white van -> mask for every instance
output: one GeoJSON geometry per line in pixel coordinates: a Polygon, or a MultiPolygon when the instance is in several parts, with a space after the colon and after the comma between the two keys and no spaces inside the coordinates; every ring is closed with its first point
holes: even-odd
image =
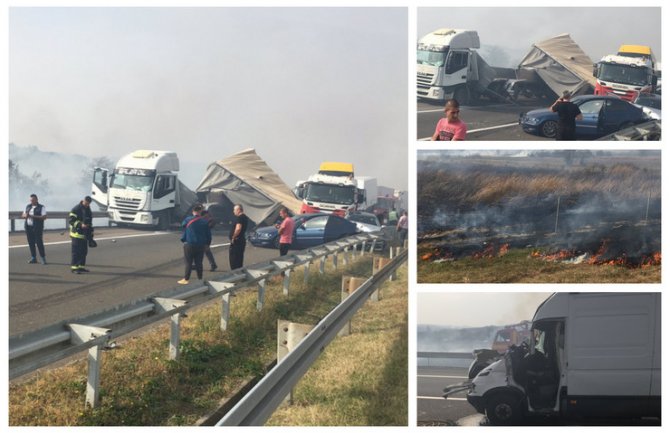
{"type": "Polygon", "coordinates": [[[533,415],[552,415],[564,417],[630,418],[637,417],[661,417],[661,293],[555,293],[539,306],[534,316],[531,331],[531,343],[510,349],[502,359],[485,368],[471,382],[467,400],[494,425],[514,425],[520,423],[523,417],[533,415]]]}

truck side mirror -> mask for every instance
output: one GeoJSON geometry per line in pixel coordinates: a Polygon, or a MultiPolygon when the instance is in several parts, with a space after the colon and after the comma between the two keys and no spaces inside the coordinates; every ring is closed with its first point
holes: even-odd
{"type": "Polygon", "coordinates": [[[598,75],[598,64],[593,64],[593,71],[592,73],[594,77],[597,77],[598,75]]]}

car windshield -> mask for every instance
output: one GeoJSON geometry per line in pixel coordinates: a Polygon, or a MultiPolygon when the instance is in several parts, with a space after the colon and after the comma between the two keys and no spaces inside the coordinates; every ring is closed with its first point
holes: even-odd
{"type": "Polygon", "coordinates": [[[598,77],[600,80],[637,86],[641,86],[649,84],[648,81],[648,73],[647,68],[603,63],[598,77]]]}
{"type": "Polygon", "coordinates": [[[372,225],[378,225],[378,221],[377,217],[373,215],[355,214],[350,214],[348,218],[350,220],[356,222],[372,225]]]}
{"type": "Polygon", "coordinates": [[[420,64],[430,65],[440,67],[444,65],[447,56],[447,52],[440,52],[424,50],[417,50],[417,63],[420,64]]]}
{"type": "Polygon", "coordinates": [[[309,201],[325,203],[344,204],[348,205],[355,203],[355,194],[356,190],[354,186],[337,185],[333,185],[314,183],[309,183],[304,198],[309,201]]]}
{"type": "Polygon", "coordinates": [[[127,171],[116,169],[112,181],[111,188],[124,189],[148,192],[151,191],[154,181],[155,174],[153,171],[141,172],[135,174],[131,174],[127,171]]]}

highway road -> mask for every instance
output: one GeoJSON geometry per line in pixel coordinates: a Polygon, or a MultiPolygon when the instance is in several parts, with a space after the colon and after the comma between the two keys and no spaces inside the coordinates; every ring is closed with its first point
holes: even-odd
{"type": "MultiPolygon", "coordinates": [[[[67,231],[45,231],[45,241],[48,265],[28,264],[29,254],[24,233],[9,233],[9,334],[14,335],[33,330],[68,319],[79,317],[175,287],[177,282],[183,275],[183,258],[179,232],[159,232],[105,227],[96,229],[97,248],[89,249],[87,264],[90,273],[78,275],[70,273],[70,257],[71,245],[67,231]]],[[[215,231],[213,242],[213,250],[218,266],[216,273],[228,271],[228,233],[215,231]]],[[[248,244],[244,264],[259,262],[278,256],[277,250],[256,248],[248,244]]],[[[209,270],[209,263],[204,259],[204,279],[213,274],[209,270]]],[[[192,284],[198,284],[195,272],[191,276],[192,284]]]]}
{"type": "Polygon", "coordinates": [[[446,399],[442,398],[442,391],[446,386],[456,384],[467,380],[467,368],[459,367],[419,367],[417,378],[417,420],[418,424],[449,425],[459,425],[466,421],[468,425],[478,425],[478,422],[484,419],[484,415],[479,415],[473,407],[467,402],[465,390],[446,399]]]}
{"type": "MultiPolygon", "coordinates": [[[[545,108],[541,101],[534,101],[522,100],[518,105],[510,103],[492,103],[484,102],[474,105],[460,107],[460,117],[468,126],[467,141],[479,140],[508,141],[512,140],[521,141],[534,141],[551,140],[525,133],[518,124],[519,113],[539,108],[545,108]]],[[[417,139],[430,139],[440,118],[444,117],[443,104],[432,103],[420,100],[417,104],[417,139]]]]}

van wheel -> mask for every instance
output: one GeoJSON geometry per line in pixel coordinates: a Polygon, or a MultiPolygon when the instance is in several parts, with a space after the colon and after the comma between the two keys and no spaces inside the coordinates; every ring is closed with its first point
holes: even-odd
{"type": "Polygon", "coordinates": [[[486,415],[492,425],[500,425],[504,426],[519,425],[522,418],[521,413],[521,405],[518,397],[507,393],[499,393],[490,398],[486,406],[486,415]]]}

